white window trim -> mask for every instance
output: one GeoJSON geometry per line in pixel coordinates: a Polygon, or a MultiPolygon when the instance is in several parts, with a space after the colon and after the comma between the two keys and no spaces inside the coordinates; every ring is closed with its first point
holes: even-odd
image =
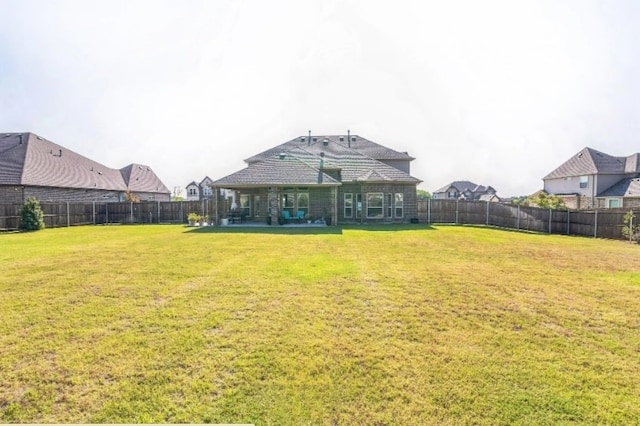
{"type": "Polygon", "coordinates": [[[369,192],[371,193],[366,193],[366,218],[371,219],[383,219],[384,217],[384,193],[382,192],[369,192]],[[369,196],[373,196],[371,195],[379,195],[382,201],[382,203],[381,207],[370,207],[369,204],[369,196]],[[380,215],[372,216],[369,215],[369,212],[370,208],[381,209],[380,215]]]}

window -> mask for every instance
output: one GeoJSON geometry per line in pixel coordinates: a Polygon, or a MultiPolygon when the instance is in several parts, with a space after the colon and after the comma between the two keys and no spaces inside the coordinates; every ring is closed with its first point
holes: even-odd
{"type": "Polygon", "coordinates": [[[307,193],[298,193],[297,196],[297,209],[296,213],[297,215],[297,211],[304,211],[305,217],[309,216],[308,215],[309,205],[309,194],[307,193]]]}
{"type": "Polygon", "coordinates": [[[349,218],[353,217],[353,194],[351,193],[345,193],[344,196],[344,216],[345,218],[349,218]]]}
{"type": "Polygon", "coordinates": [[[448,194],[448,198],[453,199],[457,198],[457,194],[456,191],[450,191],[448,194]]]}
{"type": "Polygon", "coordinates": [[[392,217],[393,210],[392,199],[392,194],[388,193],[386,193],[384,199],[384,205],[386,208],[386,212],[385,216],[388,217],[392,217]]]}
{"type": "Polygon", "coordinates": [[[362,198],[362,194],[356,194],[356,218],[361,218],[362,216],[363,207],[362,198]]]}
{"type": "Polygon", "coordinates": [[[582,188],[588,188],[588,176],[580,176],[580,180],[579,187],[582,188]]]}
{"type": "Polygon", "coordinates": [[[383,193],[366,193],[367,207],[367,218],[383,218],[383,193]]]}
{"type": "Polygon", "coordinates": [[[610,208],[620,208],[621,206],[620,199],[616,199],[618,198],[614,199],[608,199],[607,202],[607,207],[610,208]]]}
{"type": "Polygon", "coordinates": [[[206,196],[211,196],[212,194],[212,188],[209,186],[207,185],[203,187],[203,195],[206,196]]]}
{"type": "Polygon", "coordinates": [[[193,196],[197,195],[196,189],[194,187],[190,187],[188,190],[188,194],[189,196],[193,196]]]}
{"type": "Polygon", "coordinates": [[[295,193],[284,193],[282,197],[282,207],[283,211],[288,211],[290,215],[294,214],[293,210],[294,210],[295,197],[295,193]]]}
{"type": "Polygon", "coordinates": [[[254,195],[254,204],[253,202],[254,210],[254,216],[259,217],[261,213],[260,212],[261,207],[260,200],[260,195],[254,195]]]}
{"type": "Polygon", "coordinates": [[[395,217],[398,218],[402,218],[403,216],[403,193],[395,193],[394,203],[395,217]]]}
{"type": "Polygon", "coordinates": [[[250,194],[241,194],[240,197],[240,204],[241,214],[245,216],[246,217],[251,216],[250,194]]]}

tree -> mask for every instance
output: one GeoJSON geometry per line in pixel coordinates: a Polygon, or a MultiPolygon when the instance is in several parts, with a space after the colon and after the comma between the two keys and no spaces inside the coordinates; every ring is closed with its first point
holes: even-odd
{"type": "Polygon", "coordinates": [[[44,215],[40,205],[36,198],[32,197],[28,197],[21,209],[20,214],[21,221],[20,222],[20,228],[24,230],[39,230],[45,228],[44,215]]]}
{"type": "Polygon", "coordinates": [[[428,191],[420,189],[417,189],[417,199],[419,200],[423,200],[431,198],[431,194],[428,191]]]}
{"type": "Polygon", "coordinates": [[[511,203],[515,205],[525,206],[529,206],[529,197],[527,196],[520,196],[512,198],[511,203]]]}
{"type": "Polygon", "coordinates": [[[124,194],[125,198],[125,201],[130,202],[136,203],[140,202],[140,200],[139,196],[138,196],[129,189],[126,190],[124,194]]]}
{"type": "Polygon", "coordinates": [[[555,195],[550,195],[542,191],[538,192],[538,193],[528,197],[529,204],[532,205],[543,208],[551,209],[566,210],[567,208],[563,200],[559,197],[555,195]]]}
{"type": "Polygon", "coordinates": [[[633,211],[629,211],[623,218],[624,225],[622,229],[622,234],[631,241],[640,242],[640,224],[637,223],[636,217],[633,211]]]}

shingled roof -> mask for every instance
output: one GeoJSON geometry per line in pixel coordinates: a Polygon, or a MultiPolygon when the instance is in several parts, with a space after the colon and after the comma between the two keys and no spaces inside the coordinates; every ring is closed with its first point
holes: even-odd
{"type": "Polygon", "coordinates": [[[10,133],[0,135],[0,185],[17,185],[66,188],[97,189],[123,191],[129,189],[136,192],[147,192],[170,193],[166,187],[148,166],[132,164],[120,170],[110,168],[32,133],[10,133]]]}
{"type": "Polygon", "coordinates": [[[321,136],[300,136],[262,152],[245,160],[249,164],[269,158],[282,152],[287,152],[292,149],[301,148],[322,147],[328,145],[337,146],[357,152],[361,154],[377,160],[406,160],[410,161],[414,159],[405,152],[399,152],[376,143],[357,135],[323,135],[321,136]]]}
{"type": "MultiPolygon", "coordinates": [[[[374,159],[328,137],[323,137],[315,143],[308,144],[293,140],[297,145],[291,141],[246,160],[249,167],[213,182],[215,186],[222,187],[226,185],[234,187],[249,186],[293,185],[314,186],[332,186],[339,185],[343,182],[390,182],[416,184],[421,181],[400,170],[374,159]],[[340,180],[336,179],[331,172],[340,172],[340,180]]],[[[405,159],[412,158],[405,155],[405,159]]]]}
{"type": "Polygon", "coordinates": [[[600,194],[598,196],[611,197],[640,197],[640,178],[626,178],[617,183],[600,194]]]}
{"type": "Polygon", "coordinates": [[[549,179],[598,174],[618,174],[637,173],[639,164],[638,157],[640,154],[634,154],[627,157],[618,157],[607,154],[588,147],[586,147],[542,179],[549,179]]]}
{"type": "Polygon", "coordinates": [[[441,188],[433,192],[436,193],[441,193],[448,192],[451,187],[455,188],[461,193],[468,191],[472,193],[481,192],[486,192],[488,188],[482,185],[479,185],[469,181],[455,181],[446,185],[441,188]]]}

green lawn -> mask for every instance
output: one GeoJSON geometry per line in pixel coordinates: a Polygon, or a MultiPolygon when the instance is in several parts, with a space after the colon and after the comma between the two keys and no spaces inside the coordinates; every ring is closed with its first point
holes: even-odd
{"type": "Polygon", "coordinates": [[[255,231],[146,225],[142,226],[91,226],[0,235],[0,422],[59,423],[164,423],[254,423],[258,425],[499,424],[632,424],[640,418],[640,246],[618,241],[529,234],[470,227],[407,227],[255,231]]]}

